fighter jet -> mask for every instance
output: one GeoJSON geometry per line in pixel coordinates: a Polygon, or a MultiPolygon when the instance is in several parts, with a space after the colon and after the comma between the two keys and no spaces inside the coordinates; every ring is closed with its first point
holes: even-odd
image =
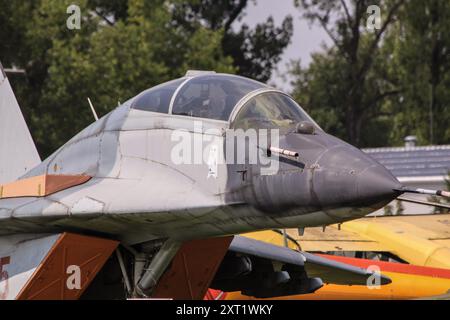
{"type": "MultiPolygon", "coordinates": [[[[8,299],[49,297],[51,289],[64,297],[79,297],[88,286],[108,291],[95,274],[103,272],[102,266],[119,244],[115,264],[120,274],[124,297],[201,297],[209,286],[229,291],[238,291],[258,297],[266,297],[313,292],[322,286],[323,281],[342,282],[343,276],[353,276],[349,283],[363,284],[372,273],[315,256],[233,235],[259,230],[315,227],[338,223],[362,217],[384,206],[403,192],[402,186],[389,171],[358,149],[324,131],[288,94],[262,83],[239,76],[212,72],[190,71],[183,77],[151,88],[135,96],[83,130],[45,160],[41,162],[5,73],[0,73],[0,259],[0,277],[4,292],[0,297],[8,299]],[[81,281],[66,282],[66,276],[75,276],[77,271],[85,272],[81,281]],[[56,260],[62,267],[55,268],[56,260]]],[[[390,280],[381,276],[382,284],[390,280]]]]}

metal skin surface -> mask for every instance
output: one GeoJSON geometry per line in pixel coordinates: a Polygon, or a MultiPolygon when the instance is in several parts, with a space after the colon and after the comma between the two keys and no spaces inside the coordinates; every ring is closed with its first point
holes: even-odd
{"type": "Polygon", "coordinates": [[[318,226],[332,224],[362,217],[378,209],[399,195],[394,190],[402,186],[385,168],[356,148],[320,130],[313,134],[287,133],[280,136],[280,147],[299,153],[299,162],[294,162],[281,158],[278,172],[270,175],[261,175],[260,164],[218,164],[216,177],[208,177],[209,164],[175,164],[170,157],[178,142],[173,140],[173,130],[185,130],[193,140],[200,139],[207,155],[212,147],[225,148],[226,130],[232,126],[232,122],[150,112],[131,108],[132,99],[86,128],[39,165],[27,173],[23,178],[48,174],[59,175],[85,175],[93,177],[87,183],[67,189],[45,197],[29,197],[0,200],[0,235],[20,233],[42,233],[67,231],[98,234],[116,238],[126,244],[135,244],[159,238],[170,238],[182,241],[235,234],[264,229],[318,226]],[[217,129],[221,134],[213,134],[207,129],[217,129]],[[195,123],[199,121],[203,122],[200,129],[195,123]]]}
{"type": "Polygon", "coordinates": [[[16,179],[41,162],[41,159],[38,153],[26,124],[22,113],[20,109],[16,98],[1,63],[0,64],[0,184],[16,179]]]}

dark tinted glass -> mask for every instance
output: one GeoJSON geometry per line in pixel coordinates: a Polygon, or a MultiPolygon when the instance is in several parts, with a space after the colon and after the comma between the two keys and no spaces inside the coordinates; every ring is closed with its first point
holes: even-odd
{"type": "Polygon", "coordinates": [[[261,83],[252,80],[234,76],[220,75],[209,75],[195,78],[186,83],[178,94],[175,100],[172,113],[178,115],[182,115],[220,120],[227,120],[237,102],[247,94],[257,89],[265,87],[265,85],[261,83]]]}
{"type": "Polygon", "coordinates": [[[186,79],[179,79],[177,80],[171,81],[157,86],[146,91],[137,97],[132,106],[132,108],[147,111],[162,113],[168,113],[170,102],[173,95],[176,90],[181,84],[186,79]]]}

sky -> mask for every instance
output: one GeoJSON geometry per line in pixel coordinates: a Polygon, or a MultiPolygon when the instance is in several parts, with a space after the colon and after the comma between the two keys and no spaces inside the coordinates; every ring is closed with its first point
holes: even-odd
{"type": "Polygon", "coordinates": [[[290,45],[286,48],[281,60],[269,83],[274,84],[279,88],[290,92],[291,86],[288,81],[283,80],[281,75],[286,74],[287,70],[286,64],[293,60],[301,59],[302,66],[307,66],[311,61],[311,53],[321,51],[321,43],[331,44],[331,41],[325,32],[320,26],[316,25],[309,26],[309,23],[302,18],[300,9],[294,6],[294,0],[258,0],[255,6],[251,0],[246,12],[246,16],[243,18],[241,23],[245,23],[252,27],[258,23],[263,22],[270,16],[273,16],[276,25],[279,26],[287,15],[292,15],[294,24],[294,32],[290,45]]]}

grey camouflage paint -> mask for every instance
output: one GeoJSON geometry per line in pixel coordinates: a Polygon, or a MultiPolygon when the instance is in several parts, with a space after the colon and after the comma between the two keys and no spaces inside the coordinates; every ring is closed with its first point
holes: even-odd
{"type": "MultiPolygon", "coordinates": [[[[171,161],[170,152],[175,143],[171,139],[172,130],[185,129],[193,136],[207,133],[193,131],[195,118],[130,109],[132,99],[81,132],[47,159],[24,176],[28,177],[45,174],[85,174],[93,177],[89,182],[42,198],[0,199],[0,235],[69,231],[98,234],[115,238],[130,245],[159,238],[171,238],[182,240],[219,236],[266,229],[318,226],[342,222],[364,216],[380,208],[398,195],[394,190],[401,185],[386,169],[361,151],[319,130],[314,135],[291,133],[281,136],[280,147],[299,152],[301,165],[280,161],[280,171],[274,175],[260,175],[259,164],[219,164],[217,178],[207,178],[208,164],[176,165],[171,161]],[[242,171],[246,171],[246,178],[242,178],[242,171]]],[[[215,128],[223,132],[230,127],[230,122],[202,119],[204,129],[215,128]]],[[[224,143],[225,138],[222,134],[218,139],[224,143]]]]}

